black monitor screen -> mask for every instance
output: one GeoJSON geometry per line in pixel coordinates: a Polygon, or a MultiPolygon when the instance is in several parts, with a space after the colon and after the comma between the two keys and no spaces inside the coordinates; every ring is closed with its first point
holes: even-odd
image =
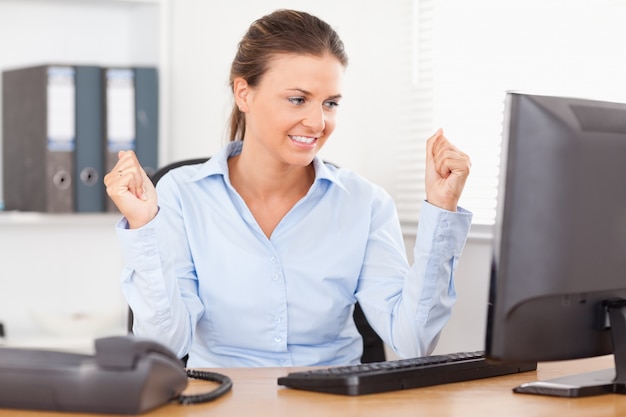
{"type": "MultiPolygon", "coordinates": [[[[626,339],[626,325],[619,326],[615,314],[623,316],[626,297],[626,104],[560,97],[508,93],[506,99],[499,198],[495,233],[486,347],[487,357],[503,361],[524,360],[547,361],[583,358],[613,353],[616,334],[626,339]]],[[[558,390],[553,383],[536,384],[529,392],[565,396],[585,395],[618,390],[613,382],[615,371],[610,369],[601,375],[611,381],[600,384],[558,390]]]]}

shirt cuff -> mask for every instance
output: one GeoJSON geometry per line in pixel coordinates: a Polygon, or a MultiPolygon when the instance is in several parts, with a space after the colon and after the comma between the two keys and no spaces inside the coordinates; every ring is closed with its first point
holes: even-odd
{"type": "Polygon", "coordinates": [[[473,214],[464,208],[458,207],[456,212],[447,211],[424,201],[421,209],[417,235],[416,248],[425,248],[445,255],[460,256],[466,241],[471,225],[473,214]]]}
{"type": "Polygon", "coordinates": [[[121,248],[124,264],[129,268],[137,270],[156,267],[160,266],[157,230],[160,217],[158,212],[154,219],[142,227],[135,229],[129,229],[127,220],[123,217],[116,225],[116,231],[121,248]]]}

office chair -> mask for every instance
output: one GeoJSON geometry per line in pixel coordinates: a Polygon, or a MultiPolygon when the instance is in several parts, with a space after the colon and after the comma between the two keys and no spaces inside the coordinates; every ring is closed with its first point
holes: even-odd
{"type": "MultiPolygon", "coordinates": [[[[383,341],[368,323],[362,310],[359,304],[356,303],[353,315],[353,319],[357,328],[363,339],[363,351],[361,359],[361,363],[368,363],[382,361],[386,359],[383,341]]],[[[155,187],[157,182],[168,172],[172,169],[182,166],[202,163],[206,162],[209,158],[197,158],[178,161],[168,164],[157,170],[150,178],[155,187]]],[[[132,333],[133,319],[133,313],[129,307],[127,327],[129,333],[132,333]]],[[[186,362],[186,357],[182,359],[186,362]]]]}

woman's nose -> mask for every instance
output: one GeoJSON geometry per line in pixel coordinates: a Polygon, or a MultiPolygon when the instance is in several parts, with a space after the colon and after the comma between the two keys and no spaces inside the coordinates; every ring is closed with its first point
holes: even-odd
{"type": "Polygon", "coordinates": [[[307,113],[303,123],[312,130],[316,132],[320,132],[324,130],[326,123],[324,110],[322,107],[312,106],[311,105],[311,109],[307,113]]]}

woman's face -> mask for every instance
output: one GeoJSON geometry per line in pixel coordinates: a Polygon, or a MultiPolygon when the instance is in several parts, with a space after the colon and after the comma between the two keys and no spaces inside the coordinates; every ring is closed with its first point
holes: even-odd
{"type": "Polygon", "coordinates": [[[335,129],[337,108],[341,97],[341,83],[343,78],[344,68],[336,58],[329,54],[323,56],[280,54],[271,59],[268,69],[256,87],[250,87],[242,78],[235,81],[235,98],[240,108],[246,115],[246,131],[244,140],[247,146],[254,142],[255,152],[266,152],[283,163],[302,166],[308,165],[335,129]]]}

